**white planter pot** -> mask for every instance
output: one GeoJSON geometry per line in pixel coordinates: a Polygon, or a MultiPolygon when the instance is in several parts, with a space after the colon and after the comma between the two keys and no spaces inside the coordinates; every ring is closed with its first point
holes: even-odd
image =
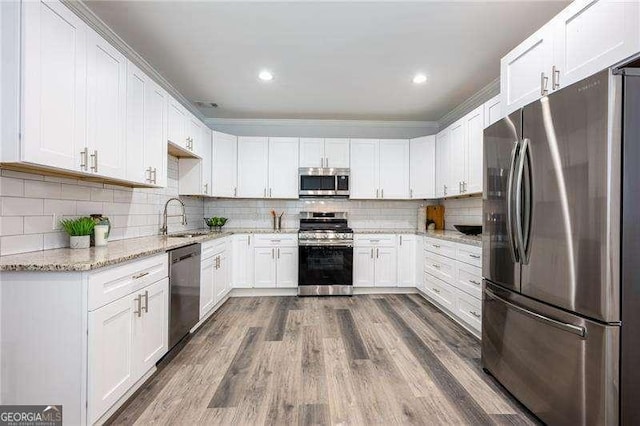
{"type": "Polygon", "coordinates": [[[88,235],[84,236],[70,236],[70,248],[75,249],[82,249],[89,248],[90,246],[90,237],[91,236],[88,235]]]}

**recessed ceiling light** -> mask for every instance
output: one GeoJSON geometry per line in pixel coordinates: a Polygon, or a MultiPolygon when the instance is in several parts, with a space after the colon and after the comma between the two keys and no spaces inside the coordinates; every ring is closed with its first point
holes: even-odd
{"type": "Polygon", "coordinates": [[[422,84],[426,82],[427,81],[427,77],[425,74],[419,73],[414,76],[412,81],[413,81],[414,84],[422,84]]]}
{"type": "Polygon", "coordinates": [[[260,79],[264,81],[270,81],[274,79],[273,75],[270,71],[264,70],[260,72],[258,76],[259,78],[260,79]]]}

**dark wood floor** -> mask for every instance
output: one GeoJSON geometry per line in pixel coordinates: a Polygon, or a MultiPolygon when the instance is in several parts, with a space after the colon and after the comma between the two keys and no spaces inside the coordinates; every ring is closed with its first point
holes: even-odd
{"type": "Polygon", "coordinates": [[[115,424],[291,424],[532,424],[533,420],[480,368],[480,350],[478,341],[418,295],[383,295],[330,298],[267,297],[230,299],[191,339],[179,354],[158,372],[113,420],[115,424]]]}

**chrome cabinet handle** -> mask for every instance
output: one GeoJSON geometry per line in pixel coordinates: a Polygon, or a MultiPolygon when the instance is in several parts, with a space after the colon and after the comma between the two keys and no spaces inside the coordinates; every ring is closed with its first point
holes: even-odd
{"type": "Polygon", "coordinates": [[[471,313],[474,317],[479,318],[481,317],[481,315],[475,311],[470,311],[470,315],[471,313]]]}
{"type": "Polygon", "coordinates": [[[379,258],[379,249],[376,249],[376,258],[379,258]]]}
{"type": "Polygon", "coordinates": [[[469,257],[476,259],[480,259],[480,255],[469,254],[469,257]]]}
{"type": "Polygon", "coordinates": [[[432,289],[435,293],[440,294],[440,290],[436,288],[432,288],[432,289]]]}
{"type": "Polygon", "coordinates": [[[402,245],[402,235],[400,235],[399,238],[399,244],[402,245]]]}
{"type": "Polygon", "coordinates": [[[207,194],[208,194],[208,183],[205,183],[204,186],[204,193],[207,194]]]}
{"type": "Polygon", "coordinates": [[[267,196],[267,190],[265,187],[263,191],[264,197],[265,199],[267,196]]]}
{"type": "Polygon", "coordinates": [[[278,248],[277,251],[277,258],[280,259],[280,248],[278,248]]]}
{"type": "Polygon", "coordinates": [[[90,155],[93,164],[90,169],[97,173],[98,171],[98,151],[94,149],[94,153],[90,155]]]}
{"type": "Polygon", "coordinates": [[[234,187],[234,197],[237,197],[237,187],[234,187]]]}
{"type": "Polygon", "coordinates": [[[432,264],[433,267],[437,269],[440,269],[441,266],[437,264],[432,264]]]}
{"type": "Polygon", "coordinates": [[[413,198],[413,189],[410,189],[410,198],[413,198]]]}
{"type": "Polygon", "coordinates": [[[325,158],[325,167],[329,167],[328,163],[328,159],[326,156],[325,158]]]}
{"type": "Polygon", "coordinates": [[[384,198],[384,189],[381,189],[381,198],[384,198]]]}
{"type": "Polygon", "coordinates": [[[324,167],[324,159],[325,158],[321,157],[321,168],[324,167]]]}
{"type": "Polygon", "coordinates": [[[447,185],[443,185],[443,192],[446,197],[447,194],[447,185]]]}
{"type": "Polygon", "coordinates": [[[272,259],[275,259],[275,250],[276,249],[272,248],[272,259]]]}
{"type": "Polygon", "coordinates": [[[440,248],[441,246],[436,244],[432,244],[433,247],[436,248],[440,248]]]}
{"type": "Polygon", "coordinates": [[[152,183],[152,169],[153,168],[149,167],[145,170],[145,180],[150,183],[152,183]],[[148,173],[148,178],[147,176],[148,173]]]}
{"type": "Polygon", "coordinates": [[[87,162],[88,164],[88,148],[85,147],[80,153],[81,157],[80,168],[86,171],[88,167],[87,162]]]}
{"type": "Polygon", "coordinates": [[[554,65],[552,68],[552,89],[555,90],[559,88],[560,86],[559,80],[560,78],[560,70],[554,65]]]}
{"type": "Polygon", "coordinates": [[[480,284],[481,286],[481,283],[475,280],[467,280],[471,283],[479,286],[480,284]]]}
{"type": "Polygon", "coordinates": [[[134,314],[137,314],[138,317],[141,317],[142,310],[141,303],[141,297],[142,296],[138,295],[135,300],[137,304],[137,310],[134,311],[134,314]]]}
{"type": "Polygon", "coordinates": [[[272,195],[272,188],[269,188],[269,196],[271,199],[272,195]]]}
{"type": "Polygon", "coordinates": [[[379,198],[379,189],[376,189],[376,198],[379,198]]]}
{"type": "Polygon", "coordinates": [[[248,239],[247,239],[249,247],[251,244],[251,235],[248,235],[248,239]]]}
{"type": "Polygon", "coordinates": [[[135,279],[139,279],[145,276],[149,275],[149,272],[143,272],[132,276],[132,279],[137,280],[135,279]]]}
{"type": "Polygon", "coordinates": [[[148,295],[148,290],[145,290],[144,298],[145,300],[145,304],[143,308],[146,314],[147,312],[148,314],[148,304],[149,300],[148,295]]]}
{"type": "Polygon", "coordinates": [[[156,184],[157,182],[157,171],[155,167],[153,169],[153,183],[156,184]]]}
{"type": "Polygon", "coordinates": [[[374,257],[374,250],[375,249],[371,248],[371,259],[375,258],[374,257]]]}
{"type": "Polygon", "coordinates": [[[459,193],[460,193],[464,192],[462,190],[462,182],[459,182],[459,193]]]}
{"type": "Polygon", "coordinates": [[[546,74],[543,72],[541,72],[541,96],[546,96],[548,93],[547,85],[548,83],[548,77],[544,75],[546,74]]]}

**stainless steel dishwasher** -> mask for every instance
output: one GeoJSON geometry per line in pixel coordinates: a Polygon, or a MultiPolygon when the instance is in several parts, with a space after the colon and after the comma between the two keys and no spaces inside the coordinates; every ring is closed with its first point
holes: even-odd
{"type": "Polygon", "coordinates": [[[201,251],[201,244],[197,243],[169,251],[169,269],[170,301],[169,324],[169,349],[173,348],[182,338],[186,336],[199,320],[201,251]]]}

